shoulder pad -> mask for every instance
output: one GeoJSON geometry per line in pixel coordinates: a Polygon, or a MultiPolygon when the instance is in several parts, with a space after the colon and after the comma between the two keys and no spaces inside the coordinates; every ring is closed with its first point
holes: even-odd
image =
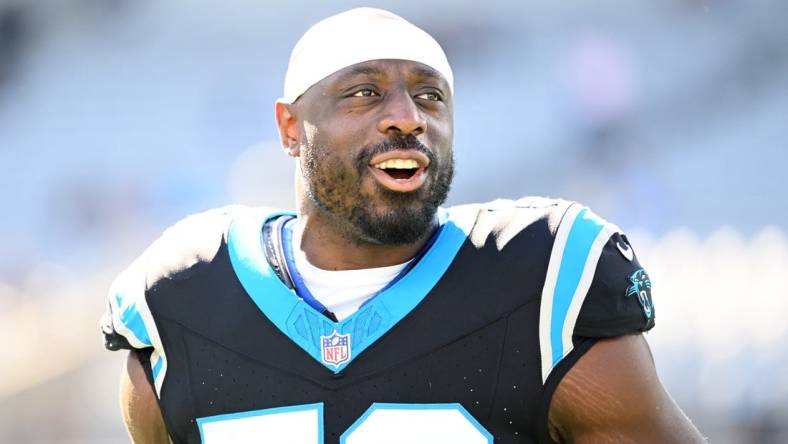
{"type": "Polygon", "coordinates": [[[227,230],[234,213],[244,208],[240,206],[229,206],[203,212],[189,216],[165,230],[159,238],[151,244],[138,260],[144,261],[144,273],[146,286],[151,287],[162,278],[175,279],[181,279],[186,278],[192,274],[200,264],[212,261],[226,236],[227,230]]]}
{"type": "Polygon", "coordinates": [[[100,323],[107,349],[155,347],[155,327],[147,306],[146,295],[147,290],[163,278],[182,278],[198,269],[200,264],[212,260],[220,246],[230,220],[231,214],[237,207],[224,207],[189,216],[169,228],[155,241],[127,268],[120,273],[113,282],[108,293],[108,309],[100,323]]]}
{"type": "Polygon", "coordinates": [[[551,243],[563,216],[569,206],[574,203],[565,200],[540,197],[526,197],[516,200],[500,199],[477,205],[478,218],[470,237],[471,242],[480,247],[493,239],[499,250],[503,249],[510,241],[527,230],[534,236],[547,240],[551,243]]]}

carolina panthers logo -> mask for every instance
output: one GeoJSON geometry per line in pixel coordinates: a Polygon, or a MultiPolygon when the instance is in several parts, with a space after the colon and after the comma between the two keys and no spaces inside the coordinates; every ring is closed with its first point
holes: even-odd
{"type": "Polygon", "coordinates": [[[631,275],[628,278],[631,284],[627,289],[626,294],[627,297],[636,296],[648,321],[653,317],[653,308],[651,298],[651,282],[649,277],[643,268],[637,270],[631,275]]]}

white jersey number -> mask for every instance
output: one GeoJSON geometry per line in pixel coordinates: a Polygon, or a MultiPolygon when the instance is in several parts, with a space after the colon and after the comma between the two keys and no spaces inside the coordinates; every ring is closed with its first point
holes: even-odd
{"type": "MultiPolygon", "coordinates": [[[[390,444],[406,442],[412,444],[493,444],[492,435],[459,404],[399,404],[375,403],[340,436],[340,444],[390,444]]],[[[260,410],[201,418],[197,420],[203,444],[245,443],[273,442],[285,444],[323,444],[323,403],[260,410]]]]}

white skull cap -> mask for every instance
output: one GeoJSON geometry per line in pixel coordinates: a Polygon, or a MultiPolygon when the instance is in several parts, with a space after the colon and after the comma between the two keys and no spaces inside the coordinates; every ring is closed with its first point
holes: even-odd
{"type": "Polygon", "coordinates": [[[397,59],[413,61],[427,65],[439,72],[445,79],[453,91],[453,74],[444,51],[435,39],[427,33],[404,19],[388,11],[364,7],[350,10],[327,18],[317,23],[307,30],[294,47],[290,57],[288,69],[285,77],[283,102],[292,103],[310,87],[332,74],[346,67],[366,61],[384,59],[397,59]]]}

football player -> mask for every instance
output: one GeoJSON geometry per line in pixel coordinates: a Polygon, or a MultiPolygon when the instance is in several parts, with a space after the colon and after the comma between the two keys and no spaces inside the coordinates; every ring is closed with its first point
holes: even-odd
{"type": "Polygon", "coordinates": [[[703,438],[660,384],[647,343],[641,334],[655,325],[650,282],[622,231],[578,203],[535,197],[442,209],[453,175],[453,74],[442,48],[429,34],[390,12],[362,7],[326,19],[310,28],[292,50],[282,97],[274,106],[283,149],[297,162],[297,213],[268,208],[228,207],[194,215],[171,227],[114,281],[102,327],[108,349],[131,349],[121,382],[122,416],[135,443],[178,443],[472,443],[635,442],[639,443],[702,442],[703,438]]]}

